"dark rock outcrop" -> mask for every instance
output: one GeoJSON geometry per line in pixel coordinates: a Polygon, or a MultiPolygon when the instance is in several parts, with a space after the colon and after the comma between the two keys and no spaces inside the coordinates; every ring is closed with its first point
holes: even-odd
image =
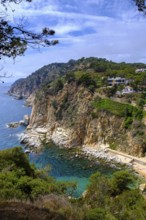
{"type": "Polygon", "coordinates": [[[12,202],[1,202],[0,205],[0,219],[3,220],[41,220],[64,220],[68,219],[66,218],[62,215],[54,212],[50,210],[45,208],[41,208],[36,206],[32,204],[28,204],[20,202],[14,202],[10,201],[12,202]]]}

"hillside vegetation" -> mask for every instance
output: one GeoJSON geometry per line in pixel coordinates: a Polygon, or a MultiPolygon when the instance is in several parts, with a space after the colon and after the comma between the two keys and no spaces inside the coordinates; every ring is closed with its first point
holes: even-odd
{"type": "Polygon", "coordinates": [[[27,200],[33,201],[38,198],[39,198],[40,194],[42,196],[52,193],[64,194],[70,187],[75,187],[75,185],[69,185],[65,183],[61,182],[56,182],[56,180],[51,177],[48,177],[48,172],[44,173],[40,171],[35,169],[32,165],[30,165],[27,157],[23,152],[21,148],[17,147],[8,150],[0,151],[0,198],[6,200],[14,199],[25,200],[29,199],[27,200]]]}
{"type": "Polygon", "coordinates": [[[67,196],[66,190],[74,186],[74,184],[59,183],[50,176],[45,175],[43,171],[37,170],[29,164],[28,160],[20,148],[13,148],[13,149],[2,151],[0,153],[0,171],[1,169],[0,178],[0,219],[3,220],[40,220],[61,220],[98,220],[96,219],[105,220],[146,220],[146,203],[145,199],[135,184],[138,181],[136,176],[128,171],[116,171],[110,179],[98,173],[93,174],[90,178],[90,183],[84,196],[77,199],[67,196]]]}
{"type": "MultiPolygon", "coordinates": [[[[97,58],[91,57],[89,58],[82,58],[76,61],[71,59],[68,63],[55,63],[47,65],[41,68],[29,76],[25,79],[21,79],[15,82],[10,89],[9,94],[16,96],[18,98],[25,98],[39,89],[42,85],[46,85],[50,82],[57,78],[57,77],[66,75],[74,77],[78,78],[86,73],[91,76],[92,82],[92,87],[96,87],[99,88],[107,85],[107,77],[125,77],[128,79],[133,79],[134,81],[130,83],[136,91],[137,89],[142,90],[144,85],[146,85],[146,72],[142,72],[136,73],[135,70],[141,68],[146,68],[146,65],[141,63],[135,63],[131,64],[122,62],[123,63],[117,63],[101,58],[97,58]]],[[[83,80],[85,79],[80,79],[83,80]]]]}

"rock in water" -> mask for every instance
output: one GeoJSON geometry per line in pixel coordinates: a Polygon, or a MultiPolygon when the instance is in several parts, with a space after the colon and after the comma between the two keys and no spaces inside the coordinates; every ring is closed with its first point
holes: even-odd
{"type": "Polygon", "coordinates": [[[8,123],[8,127],[11,128],[16,128],[21,124],[18,122],[10,122],[12,123],[8,123]]]}

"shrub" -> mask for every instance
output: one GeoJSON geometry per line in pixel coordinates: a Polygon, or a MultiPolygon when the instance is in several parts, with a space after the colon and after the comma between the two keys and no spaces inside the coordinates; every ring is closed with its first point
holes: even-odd
{"type": "Polygon", "coordinates": [[[132,117],[127,117],[124,122],[124,127],[127,129],[130,127],[133,121],[132,117]]]}
{"type": "Polygon", "coordinates": [[[56,79],[53,83],[53,88],[55,93],[56,93],[63,88],[64,84],[62,79],[60,78],[56,79]]]}
{"type": "Polygon", "coordinates": [[[134,181],[134,176],[127,171],[125,170],[121,171],[118,171],[114,173],[112,178],[111,181],[111,191],[112,195],[115,195],[113,196],[120,194],[124,191],[128,189],[129,189],[131,183],[132,184],[134,181]]]}
{"type": "Polygon", "coordinates": [[[104,209],[98,208],[94,208],[96,209],[92,209],[88,210],[85,216],[84,220],[105,220],[106,215],[106,211],[104,209]]]}
{"type": "Polygon", "coordinates": [[[40,173],[36,171],[36,169],[32,167],[29,163],[27,156],[23,153],[22,149],[18,147],[15,148],[3,151],[0,152],[0,167],[1,171],[0,176],[0,199],[13,199],[15,198],[23,200],[24,199],[29,199],[32,201],[40,196],[46,195],[52,193],[56,193],[61,194],[66,193],[68,189],[71,194],[75,188],[75,184],[71,183],[58,182],[54,179],[51,177],[41,177],[40,173]]]}
{"type": "Polygon", "coordinates": [[[118,145],[114,142],[112,143],[110,143],[110,148],[114,150],[116,150],[117,146],[118,145]]]}
{"type": "Polygon", "coordinates": [[[89,74],[85,73],[78,79],[78,82],[77,80],[78,85],[82,84],[83,85],[87,88],[93,92],[95,91],[95,88],[97,88],[96,82],[95,81],[89,74]]]}
{"type": "Polygon", "coordinates": [[[65,76],[65,80],[70,83],[70,82],[75,81],[75,76],[74,72],[68,72],[65,76]]]}

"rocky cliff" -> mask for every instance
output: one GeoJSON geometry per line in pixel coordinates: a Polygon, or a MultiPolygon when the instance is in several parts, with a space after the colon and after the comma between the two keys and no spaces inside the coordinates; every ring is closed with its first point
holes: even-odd
{"type": "Polygon", "coordinates": [[[114,149],[129,153],[130,154],[139,156],[144,155],[146,149],[145,134],[145,126],[142,122],[143,119],[133,118],[128,128],[127,124],[128,118],[124,115],[128,107],[136,115],[139,111],[134,107],[127,105],[114,102],[109,99],[105,100],[99,97],[98,93],[94,92],[82,84],[77,83],[75,80],[71,80],[64,83],[63,87],[57,91],[53,90],[52,86],[41,90],[36,94],[30,119],[30,123],[25,134],[23,136],[21,141],[30,147],[38,147],[51,141],[60,146],[67,147],[81,146],[79,147],[90,146],[95,147],[98,149],[103,146],[108,146],[114,149]],[[114,111],[110,104],[114,106],[114,111]]]}
{"type": "Polygon", "coordinates": [[[21,141],[27,145],[34,147],[38,147],[49,142],[51,140],[56,144],[63,147],[86,146],[95,146],[97,149],[104,146],[109,146],[110,148],[123,151],[133,155],[144,155],[146,150],[146,122],[144,107],[146,104],[146,89],[144,82],[146,78],[146,72],[137,74],[135,70],[143,65],[141,64],[116,63],[104,59],[90,57],[92,58],[82,58],[76,61],[71,60],[67,63],[58,63],[50,64],[38,70],[25,79],[17,80],[8,93],[18,98],[29,98],[26,104],[31,105],[33,101],[33,106],[29,125],[26,132],[21,141]],[[109,77],[125,77],[125,79],[129,79],[130,85],[137,92],[118,97],[116,95],[117,91],[121,91],[125,85],[108,86],[108,78],[109,77]]]}

